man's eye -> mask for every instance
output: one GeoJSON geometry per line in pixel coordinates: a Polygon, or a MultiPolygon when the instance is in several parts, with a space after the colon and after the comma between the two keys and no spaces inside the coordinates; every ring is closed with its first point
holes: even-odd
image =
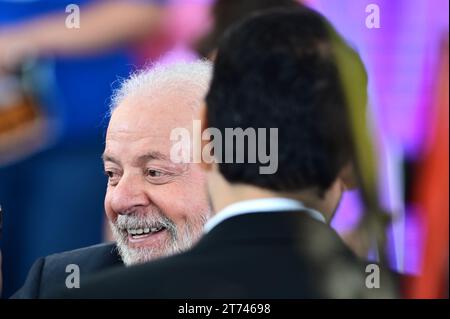
{"type": "Polygon", "coordinates": [[[160,171],[152,169],[148,169],[147,172],[147,176],[152,177],[159,177],[164,176],[164,173],[160,171]]]}
{"type": "Polygon", "coordinates": [[[108,183],[111,185],[117,184],[119,178],[118,174],[112,171],[105,171],[105,175],[106,175],[108,179],[108,183]]]}
{"type": "Polygon", "coordinates": [[[175,175],[175,174],[170,171],[167,171],[163,169],[159,169],[149,168],[145,170],[145,175],[148,182],[155,185],[161,185],[166,184],[170,182],[174,179],[175,175]]]}
{"type": "Polygon", "coordinates": [[[108,178],[112,178],[114,173],[111,171],[106,171],[104,172],[105,174],[108,178]]]}

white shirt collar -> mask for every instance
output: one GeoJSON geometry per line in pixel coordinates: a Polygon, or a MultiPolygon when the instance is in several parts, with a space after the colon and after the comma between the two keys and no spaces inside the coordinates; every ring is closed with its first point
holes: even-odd
{"type": "Polygon", "coordinates": [[[305,207],[302,202],[292,199],[277,197],[272,198],[266,198],[262,199],[248,200],[237,202],[226,207],[208,220],[204,227],[204,233],[208,233],[213,228],[225,220],[234,216],[252,213],[267,213],[281,211],[296,211],[303,210],[313,218],[324,223],[326,223],[324,216],[316,210],[305,207]]]}

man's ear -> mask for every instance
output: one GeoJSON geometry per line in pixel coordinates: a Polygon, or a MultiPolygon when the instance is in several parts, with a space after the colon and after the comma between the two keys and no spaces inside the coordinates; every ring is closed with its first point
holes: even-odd
{"type": "Polygon", "coordinates": [[[355,168],[353,163],[349,162],[340,170],[339,174],[339,178],[343,183],[344,184],[346,189],[349,190],[354,189],[358,187],[358,185],[355,168]]]}
{"type": "MultiPolygon", "coordinates": [[[[201,137],[203,137],[203,132],[209,127],[207,119],[207,108],[206,103],[203,103],[200,109],[200,113],[199,116],[201,123],[201,132],[202,136],[201,137]]],[[[212,163],[205,162],[203,157],[202,155],[200,164],[201,168],[205,171],[210,171],[212,168],[212,163]]],[[[201,148],[201,152],[204,148],[205,150],[205,145],[207,145],[210,141],[210,139],[205,140],[201,138],[201,144],[200,142],[201,148]]]]}

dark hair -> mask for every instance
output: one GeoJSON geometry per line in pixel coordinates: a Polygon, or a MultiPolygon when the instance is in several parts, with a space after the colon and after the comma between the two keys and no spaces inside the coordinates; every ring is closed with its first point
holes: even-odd
{"type": "Polygon", "coordinates": [[[275,8],[286,7],[296,7],[300,4],[295,0],[216,0],[212,8],[213,28],[209,33],[197,43],[196,50],[201,56],[208,57],[217,47],[219,40],[223,34],[231,25],[256,12],[275,8]]]}
{"type": "MultiPolygon", "coordinates": [[[[225,128],[278,128],[278,171],[271,175],[261,175],[259,171],[260,164],[219,163],[219,171],[229,182],[249,184],[277,191],[295,191],[316,186],[320,192],[326,190],[337,177],[340,169],[352,160],[353,152],[347,104],[335,56],[338,45],[340,54],[343,47],[347,58],[352,60],[352,64],[365,73],[364,67],[359,57],[334,30],[324,17],[312,10],[302,6],[295,9],[277,9],[253,16],[233,27],[226,33],[219,45],[211,86],[206,98],[208,125],[219,129],[224,137],[225,128]]],[[[366,101],[367,80],[364,76],[365,82],[357,85],[358,94],[366,101]]]]}

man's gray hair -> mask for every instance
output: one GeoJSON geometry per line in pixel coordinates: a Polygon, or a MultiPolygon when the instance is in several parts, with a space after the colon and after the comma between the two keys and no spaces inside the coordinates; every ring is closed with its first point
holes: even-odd
{"type": "Polygon", "coordinates": [[[148,68],[134,73],[120,84],[119,88],[113,93],[110,106],[110,115],[118,105],[127,97],[139,95],[149,96],[150,99],[153,93],[167,92],[189,94],[194,96],[196,104],[200,105],[201,99],[204,98],[208,90],[212,74],[212,63],[206,60],[198,60],[191,62],[178,62],[171,64],[154,64],[148,68]]]}

